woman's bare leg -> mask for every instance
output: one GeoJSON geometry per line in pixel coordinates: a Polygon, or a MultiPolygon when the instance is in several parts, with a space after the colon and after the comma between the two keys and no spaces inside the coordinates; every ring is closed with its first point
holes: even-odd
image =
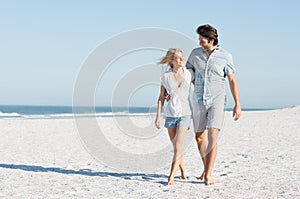
{"type": "Polygon", "coordinates": [[[186,179],[185,172],[183,165],[182,146],[185,134],[186,134],[188,128],[180,126],[175,129],[171,128],[168,129],[169,135],[170,138],[173,144],[174,152],[173,160],[172,162],[171,169],[168,182],[169,185],[175,184],[174,181],[175,174],[178,167],[180,166],[181,174],[181,176],[185,179],[186,179]]]}

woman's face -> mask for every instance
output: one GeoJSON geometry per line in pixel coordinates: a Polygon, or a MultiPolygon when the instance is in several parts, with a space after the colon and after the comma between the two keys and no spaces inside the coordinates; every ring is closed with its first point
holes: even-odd
{"type": "Polygon", "coordinates": [[[174,54],[174,59],[172,61],[173,66],[175,67],[179,67],[184,66],[184,58],[182,54],[183,53],[177,52],[174,54]]]}

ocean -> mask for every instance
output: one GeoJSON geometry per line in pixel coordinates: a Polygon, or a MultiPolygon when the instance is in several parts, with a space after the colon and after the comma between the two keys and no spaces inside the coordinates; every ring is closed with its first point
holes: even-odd
{"type": "MultiPolygon", "coordinates": [[[[64,119],[69,118],[73,118],[76,114],[76,117],[102,117],[123,116],[132,116],[149,115],[156,114],[156,108],[150,107],[113,107],[107,106],[85,107],[59,106],[40,106],[18,105],[0,105],[0,119],[11,118],[36,119],[58,119],[62,118],[64,119]]],[[[253,109],[243,109],[243,111],[252,111],[273,110],[271,109],[253,109]]],[[[226,109],[226,111],[232,111],[232,109],[226,109]]]]}
{"type": "Polygon", "coordinates": [[[7,118],[13,118],[36,119],[49,119],[72,118],[75,116],[73,115],[85,117],[89,116],[98,117],[124,116],[128,116],[129,115],[133,116],[138,115],[147,115],[156,113],[156,109],[151,108],[147,107],[112,107],[108,106],[86,107],[59,106],[40,106],[18,105],[0,105],[0,119],[7,118]]]}

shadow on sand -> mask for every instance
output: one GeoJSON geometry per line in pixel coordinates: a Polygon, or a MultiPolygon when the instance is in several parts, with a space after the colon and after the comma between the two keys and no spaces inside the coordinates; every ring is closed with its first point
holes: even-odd
{"type": "Polygon", "coordinates": [[[95,176],[102,177],[115,177],[122,178],[126,180],[133,180],[148,181],[166,185],[168,176],[167,175],[155,174],[133,173],[128,173],[106,172],[100,172],[94,171],[90,169],[81,169],[79,170],[65,169],[57,167],[47,167],[31,165],[13,164],[0,164],[0,168],[2,168],[20,170],[31,172],[53,172],[62,174],[73,175],[95,176]]]}

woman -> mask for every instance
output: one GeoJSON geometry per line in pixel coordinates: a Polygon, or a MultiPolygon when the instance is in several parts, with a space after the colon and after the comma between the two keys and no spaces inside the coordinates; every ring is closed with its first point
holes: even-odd
{"type": "Polygon", "coordinates": [[[169,99],[167,103],[164,108],[165,126],[168,130],[169,137],[172,142],[174,150],[174,154],[170,174],[168,180],[168,185],[172,185],[175,184],[174,179],[178,166],[181,171],[181,178],[186,180],[185,168],[184,170],[183,161],[182,149],[183,141],[184,137],[190,125],[191,113],[189,102],[189,92],[191,80],[191,74],[187,69],[183,68],[184,64],[184,58],[181,50],[176,48],[170,48],[166,54],[159,63],[162,64],[167,64],[170,68],[169,70],[162,74],[161,80],[161,84],[160,95],[158,101],[156,118],[155,123],[156,127],[161,128],[160,121],[161,110],[164,105],[165,98],[165,93],[168,93],[169,99]]]}

